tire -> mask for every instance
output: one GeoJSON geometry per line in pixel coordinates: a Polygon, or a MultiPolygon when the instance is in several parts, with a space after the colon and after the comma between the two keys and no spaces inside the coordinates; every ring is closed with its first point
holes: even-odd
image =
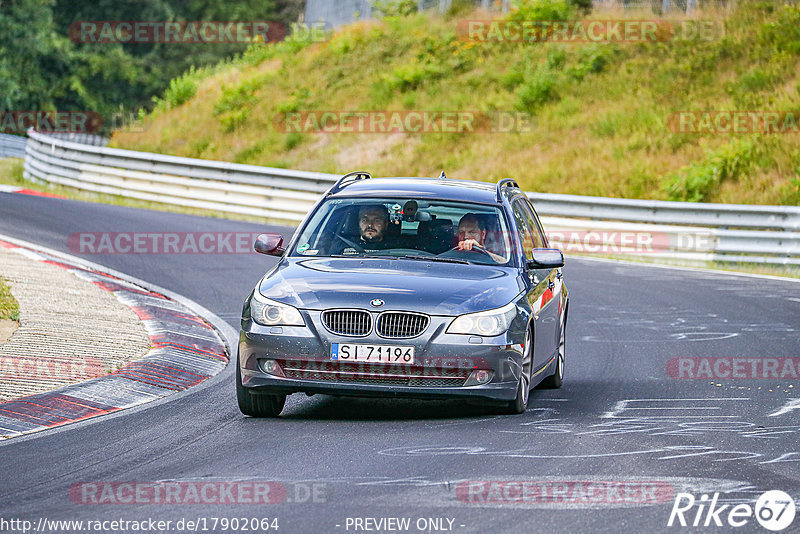
{"type": "Polygon", "coordinates": [[[544,379],[541,384],[541,388],[546,389],[558,389],[562,387],[563,383],[565,359],[565,343],[566,335],[567,315],[565,310],[564,323],[561,330],[557,356],[556,359],[556,368],[553,374],[544,379]]]}
{"type": "Polygon", "coordinates": [[[527,409],[530,395],[530,386],[531,380],[533,341],[529,330],[527,331],[525,345],[525,354],[523,358],[521,371],[515,399],[506,403],[501,409],[501,413],[509,415],[517,415],[525,413],[527,409]]]}
{"type": "Polygon", "coordinates": [[[253,394],[246,388],[242,385],[240,364],[237,356],[236,377],[236,388],[238,405],[241,412],[245,415],[258,418],[275,417],[279,416],[285,404],[286,399],[286,395],[253,394]]]}

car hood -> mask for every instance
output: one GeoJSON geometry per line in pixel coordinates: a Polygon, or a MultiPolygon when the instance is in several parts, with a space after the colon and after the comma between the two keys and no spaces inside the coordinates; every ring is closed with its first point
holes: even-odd
{"type": "Polygon", "coordinates": [[[370,304],[373,299],[382,299],[385,303],[379,310],[395,310],[418,311],[432,315],[456,315],[500,307],[512,301],[523,289],[516,269],[512,268],[392,259],[348,258],[321,258],[317,259],[282,260],[275,269],[262,279],[258,289],[264,296],[302,309],[320,310],[335,308],[377,309],[370,304]]]}

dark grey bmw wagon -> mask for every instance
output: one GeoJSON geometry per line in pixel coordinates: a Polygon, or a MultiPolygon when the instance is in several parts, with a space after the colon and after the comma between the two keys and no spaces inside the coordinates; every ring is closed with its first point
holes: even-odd
{"type": "Polygon", "coordinates": [[[531,387],[559,388],[563,381],[568,297],[562,274],[564,258],[560,250],[551,249],[533,206],[514,180],[505,179],[496,184],[446,179],[394,178],[373,179],[367,172],[355,172],[342,177],[310,212],[286,247],[281,235],[262,234],[254,244],[258,252],[281,257],[277,265],[263,277],[244,303],[236,373],[238,406],[244,414],[259,417],[277,417],[290,393],[393,397],[478,399],[494,405],[506,413],[523,413],[527,407],[531,387]]]}

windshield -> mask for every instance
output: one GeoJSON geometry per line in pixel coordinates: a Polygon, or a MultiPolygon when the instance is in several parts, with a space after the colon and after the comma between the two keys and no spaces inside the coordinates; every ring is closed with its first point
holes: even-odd
{"type": "Polygon", "coordinates": [[[409,198],[357,199],[337,199],[329,199],[319,208],[300,234],[291,255],[309,257],[353,257],[374,256],[493,265],[507,265],[511,258],[511,247],[505,219],[498,207],[451,201],[424,200],[409,198]]]}

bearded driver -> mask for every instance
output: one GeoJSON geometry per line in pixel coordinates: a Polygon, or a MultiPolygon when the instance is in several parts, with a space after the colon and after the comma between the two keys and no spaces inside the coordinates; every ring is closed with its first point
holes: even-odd
{"type": "MultiPolygon", "coordinates": [[[[358,212],[358,222],[360,234],[358,240],[349,244],[356,245],[368,253],[381,250],[396,248],[397,244],[387,234],[387,229],[389,222],[389,213],[385,206],[381,204],[362,205],[358,212]]],[[[351,246],[345,248],[343,254],[354,254],[359,251],[351,246]]]]}

